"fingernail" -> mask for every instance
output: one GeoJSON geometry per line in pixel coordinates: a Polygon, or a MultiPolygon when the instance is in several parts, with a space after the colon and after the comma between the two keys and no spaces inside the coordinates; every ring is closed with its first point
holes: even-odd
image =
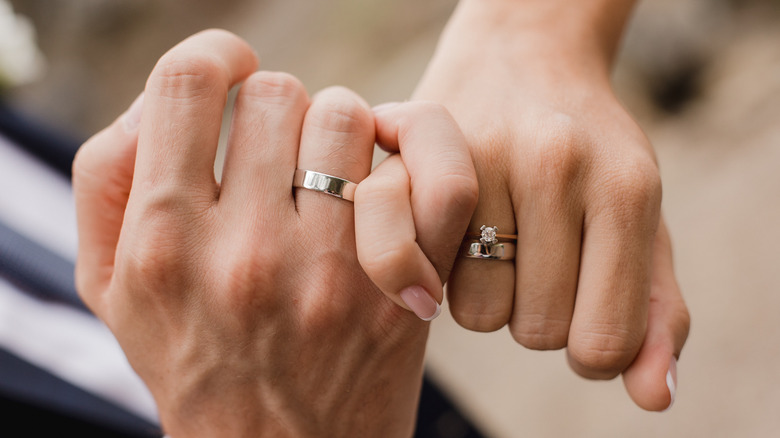
{"type": "Polygon", "coordinates": [[[664,411],[664,412],[668,411],[673,406],[675,399],[676,394],[677,378],[677,360],[673,355],[670,361],[669,368],[666,375],[666,383],[669,390],[670,396],[670,403],[668,407],[664,411]]]}
{"type": "Polygon", "coordinates": [[[439,303],[431,297],[423,287],[419,286],[410,286],[400,292],[400,297],[417,316],[424,321],[430,321],[436,318],[441,312],[441,307],[439,303]]]}
{"type": "Polygon", "coordinates": [[[373,112],[376,114],[393,108],[396,107],[402,103],[399,102],[387,102],[389,103],[384,103],[376,106],[372,108],[373,112]]]}
{"type": "Polygon", "coordinates": [[[143,93],[137,97],[130,107],[123,116],[123,123],[126,133],[133,133],[138,130],[141,120],[143,105],[144,95],[143,93]]]}

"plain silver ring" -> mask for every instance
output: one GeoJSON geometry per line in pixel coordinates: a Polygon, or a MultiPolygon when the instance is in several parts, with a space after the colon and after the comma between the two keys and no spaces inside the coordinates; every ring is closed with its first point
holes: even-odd
{"type": "Polygon", "coordinates": [[[302,188],[320,192],[352,202],[354,202],[354,196],[357,184],[342,178],[314,171],[301,169],[296,169],[294,174],[293,183],[293,187],[302,188]]]}

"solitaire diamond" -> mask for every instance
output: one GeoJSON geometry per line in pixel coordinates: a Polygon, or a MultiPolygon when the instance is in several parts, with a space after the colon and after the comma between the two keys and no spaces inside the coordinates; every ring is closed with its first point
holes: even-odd
{"type": "Polygon", "coordinates": [[[488,227],[484,225],[480,228],[481,232],[481,237],[480,241],[484,244],[494,244],[498,242],[496,236],[498,229],[497,227],[488,227]]]}

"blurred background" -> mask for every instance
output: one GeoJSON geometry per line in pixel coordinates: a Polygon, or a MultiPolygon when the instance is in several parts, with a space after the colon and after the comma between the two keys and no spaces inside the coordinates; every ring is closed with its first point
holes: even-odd
{"type": "MultiPolygon", "coordinates": [[[[514,344],[506,329],[488,335],[461,330],[446,314],[434,322],[427,361],[430,374],[488,436],[497,437],[689,437],[780,436],[780,199],[780,1],[646,0],[640,5],[629,28],[614,75],[616,90],[657,148],[664,182],[664,209],[674,241],[678,276],[692,315],[692,332],[679,362],[677,402],[671,411],[662,414],[645,412],[634,406],[619,380],[590,383],[568,370],[564,352],[532,352],[514,344]]],[[[456,2],[450,0],[85,0],[10,0],[10,4],[34,26],[41,55],[15,76],[0,72],[3,99],[14,107],[82,139],[108,124],[132,102],[159,56],[184,37],[208,27],[223,27],[247,39],[259,51],[264,69],[288,71],[300,78],[311,93],[331,84],[346,85],[364,96],[372,105],[409,97],[456,2]]],[[[0,34],[0,51],[11,38],[0,34]]]]}

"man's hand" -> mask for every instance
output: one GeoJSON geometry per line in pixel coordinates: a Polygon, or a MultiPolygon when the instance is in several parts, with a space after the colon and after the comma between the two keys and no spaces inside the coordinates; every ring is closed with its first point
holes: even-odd
{"type": "MultiPolygon", "coordinates": [[[[148,385],[158,405],[163,428],[172,437],[223,436],[409,436],[413,429],[420,387],[428,325],[381,294],[358,265],[353,203],[313,191],[292,188],[295,168],[317,171],[359,182],[369,175],[375,137],[374,116],[365,102],[347,89],[330,88],[310,99],[300,82],[287,74],[254,71],[258,60],[246,43],[224,31],[208,31],[189,38],[162,57],[149,78],[144,94],[121,119],[85,143],[74,164],[74,183],[78,214],[80,247],[77,269],[78,290],[86,303],[114,332],[134,369],[148,385]],[[238,94],[221,185],[215,181],[213,169],[222,116],[230,87],[244,82],[238,94]]],[[[475,203],[476,180],[464,139],[459,139],[460,157],[470,160],[461,167],[474,183],[455,222],[427,237],[463,235],[475,203]]],[[[441,273],[449,270],[455,256],[455,249],[426,261],[427,278],[409,277],[413,285],[428,281],[430,292],[441,298],[441,273]]],[[[398,162],[384,174],[396,180],[410,177],[398,162]]],[[[377,216],[369,204],[363,207],[369,218],[377,216]]],[[[410,198],[408,186],[399,199],[410,198]]],[[[389,230],[378,229],[376,238],[389,230]]]]}

